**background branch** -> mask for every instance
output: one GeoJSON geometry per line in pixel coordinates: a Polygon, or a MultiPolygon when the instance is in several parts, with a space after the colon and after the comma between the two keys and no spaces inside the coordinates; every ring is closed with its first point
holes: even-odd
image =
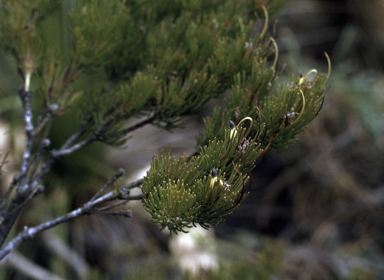
{"type": "Polygon", "coordinates": [[[46,231],[42,233],[43,241],[46,247],[63,260],[71,267],[72,267],[81,278],[85,278],[90,269],[88,264],[81,255],[71,248],[64,242],[56,236],[50,231],[46,231]]]}
{"type": "Polygon", "coordinates": [[[41,267],[30,261],[19,253],[14,251],[14,252],[10,253],[7,257],[0,262],[0,266],[4,267],[6,266],[11,267],[23,274],[31,279],[40,280],[44,280],[48,279],[53,280],[65,280],[58,276],[53,274],[41,267]]]}

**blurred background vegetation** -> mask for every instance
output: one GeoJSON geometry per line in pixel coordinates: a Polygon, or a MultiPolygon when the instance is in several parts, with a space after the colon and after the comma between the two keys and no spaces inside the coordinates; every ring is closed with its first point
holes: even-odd
{"type": "MultiPolygon", "coordinates": [[[[251,193],[241,206],[221,224],[208,231],[195,230],[189,234],[171,238],[150,222],[140,203],[127,205],[135,213],[132,219],[97,216],[83,217],[67,225],[62,225],[19,248],[22,254],[40,266],[66,279],[78,279],[87,274],[87,279],[325,279],[384,279],[384,71],[384,3],[380,0],[363,1],[355,0],[289,0],[278,16],[275,35],[280,51],[279,65],[287,64],[283,73],[288,79],[300,71],[304,73],[314,68],[326,73],[325,50],[330,56],[333,64],[328,93],[321,113],[300,136],[300,141],[288,151],[269,151],[259,161],[253,173],[251,193]],[[83,261],[74,262],[72,253],[83,261]]],[[[141,178],[151,159],[158,149],[169,149],[178,154],[185,150],[193,151],[196,134],[203,129],[201,117],[188,119],[185,130],[177,130],[172,134],[153,127],[144,127],[128,141],[127,150],[110,150],[97,146],[81,155],[82,160],[68,158],[68,163],[63,162],[49,179],[51,184],[63,186],[50,191],[44,198],[39,196],[18,226],[38,223],[63,213],[86,201],[94,190],[86,186],[99,187],[118,166],[125,168],[131,180],[141,178]],[[82,166],[71,166],[70,162],[87,162],[82,166]],[[70,192],[64,191],[71,185],[78,186],[70,192]]],[[[1,96],[1,151],[12,150],[11,161],[5,168],[9,171],[0,178],[9,181],[16,169],[23,146],[23,137],[17,124],[21,117],[20,103],[16,94],[4,94],[18,88],[19,82],[10,62],[2,57],[0,72],[1,96]]],[[[0,266],[0,279],[30,279],[9,263],[0,266]]],[[[70,130],[72,120],[61,120],[60,130],[70,130]]],[[[55,35],[47,29],[47,36],[55,35]]]]}

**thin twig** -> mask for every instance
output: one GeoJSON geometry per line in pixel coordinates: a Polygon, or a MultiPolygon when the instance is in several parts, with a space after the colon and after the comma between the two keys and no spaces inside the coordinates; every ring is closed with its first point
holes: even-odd
{"type": "MultiPolygon", "coordinates": [[[[98,213],[100,214],[121,215],[127,217],[131,217],[132,213],[128,210],[118,211],[103,211],[107,208],[97,208],[97,206],[106,202],[111,201],[118,199],[124,200],[124,204],[125,203],[130,200],[140,200],[143,198],[143,194],[133,195],[129,195],[129,192],[124,192],[121,187],[120,191],[111,191],[99,198],[95,195],[92,199],[83,205],[83,206],[64,215],[47,222],[41,224],[37,226],[29,228],[27,227],[14,238],[0,250],[0,260],[4,258],[8,254],[25,241],[32,239],[37,234],[48,229],[69,221],[83,215],[98,213]]],[[[101,190],[105,190],[105,188],[112,184],[123,174],[123,170],[121,168],[112,178],[101,190]]]]}
{"type": "Polygon", "coordinates": [[[143,200],[141,199],[145,196],[142,194],[132,195],[128,195],[128,196],[121,193],[118,196],[119,199],[132,200],[143,200]]]}
{"type": "Polygon", "coordinates": [[[68,155],[88,145],[97,140],[97,136],[94,134],[91,135],[91,136],[84,140],[67,148],[62,148],[58,151],[55,152],[55,156],[58,157],[68,155]]]}
{"type": "MultiPolygon", "coordinates": [[[[120,194],[115,191],[112,191],[93,201],[89,201],[81,207],[68,213],[64,215],[47,222],[45,222],[37,226],[28,228],[27,227],[8,243],[0,250],[0,260],[2,259],[22,243],[35,237],[39,233],[48,229],[56,226],[60,224],[65,223],[78,217],[89,214],[98,213],[104,213],[99,211],[95,211],[95,208],[100,204],[117,199],[120,199],[120,194]]],[[[122,198],[128,200],[138,200],[142,199],[143,195],[135,195],[122,198]]],[[[125,216],[129,217],[127,210],[125,216]]],[[[113,212],[108,214],[114,214],[113,212]]]]}
{"type": "Polygon", "coordinates": [[[91,211],[90,210],[90,214],[96,213],[99,214],[115,215],[127,217],[129,218],[132,217],[132,211],[130,210],[111,211],[99,211],[96,209],[91,211]]]}
{"type": "Polygon", "coordinates": [[[66,145],[71,143],[72,141],[76,141],[76,139],[74,138],[80,137],[83,132],[81,129],[76,133],[64,144],[60,150],[52,150],[49,157],[47,158],[41,167],[38,173],[30,180],[30,184],[33,185],[38,184],[56,161],[61,157],[67,155],[68,155],[84,147],[97,140],[97,138],[94,134],[85,140],[77,144],[76,144],[69,148],[65,148],[66,145]]]}
{"type": "Polygon", "coordinates": [[[0,211],[4,210],[5,206],[5,204],[10,194],[14,188],[18,183],[20,179],[20,177],[19,175],[15,175],[13,178],[12,182],[11,182],[10,186],[2,198],[2,200],[0,206],[0,211]]]}
{"type": "Polygon", "coordinates": [[[40,169],[36,175],[30,180],[30,184],[32,185],[37,184],[41,181],[44,176],[50,169],[57,159],[54,152],[56,151],[51,151],[51,153],[47,159],[45,161],[40,168],[40,169]]]}
{"type": "Polygon", "coordinates": [[[125,172],[126,171],[122,168],[120,168],[116,174],[110,179],[110,181],[105,184],[90,200],[90,201],[94,201],[104,190],[116,182],[125,172]]]}
{"type": "Polygon", "coordinates": [[[48,135],[55,116],[56,111],[60,108],[59,107],[57,104],[51,104],[47,109],[46,104],[44,104],[44,107],[43,107],[36,123],[36,133],[37,135],[48,122],[48,125],[46,129],[45,130],[43,138],[46,138],[48,135]],[[48,112],[47,110],[48,108],[48,112]],[[45,113],[45,117],[44,115],[45,113]]]}
{"type": "Polygon", "coordinates": [[[75,80],[78,75],[80,71],[80,67],[72,68],[73,66],[74,65],[70,64],[65,74],[64,75],[59,87],[56,88],[56,92],[59,93],[61,90],[61,92],[58,103],[59,105],[60,106],[63,101],[68,90],[73,81],[75,80]]]}
{"type": "MultiPolygon", "coordinates": [[[[68,155],[88,145],[97,140],[98,138],[96,132],[86,139],[76,144],[74,144],[85,132],[85,127],[83,126],[65,142],[63,146],[59,150],[55,150],[51,151],[50,157],[45,161],[37,175],[33,178],[32,183],[37,184],[50,169],[53,164],[58,158],[63,156],[68,155]]],[[[125,129],[125,134],[126,134],[147,124],[152,123],[156,118],[153,116],[141,122],[140,122],[129,128],[125,129]]]]}
{"type": "Polygon", "coordinates": [[[7,214],[12,214],[20,210],[25,206],[34,198],[38,195],[42,193],[44,190],[44,186],[40,185],[38,187],[34,189],[30,195],[20,204],[19,204],[17,208],[13,209],[13,210],[8,212],[7,214]]]}
{"type": "Polygon", "coordinates": [[[156,119],[156,115],[154,115],[144,120],[139,122],[134,125],[123,130],[125,135],[133,131],[146,125],[147,124],[154,123],[152,122],[156,119]]]}
{"type": "Polygon", "coordinates": [[[143,182],[141,179],[130,183],[127,185],[121,188],[128,189],[129,189],[129,190],[140,186],[140,184],[141,186],[143,182]]]}
{"type": "Polygon", "coordinates": [[[118,206],[126,204],[129,201],[125,200],[122,200],[124,201],[120,201],[107,206],[101,208],[97,208],[98,211],[105,211],[118,206]]]}
{"type": "Polygon", "coordinates": [[[39,150],[38,151],[32,160],[29,166],[30,172],[29,171],[29,176],[32,178],[36,171],[39,166],[39,163],[42,155],[47,149],[50,145],[50,140],[48,139],[43,139],[40,144],[39,150]]]}
{"type": "Polygon", "coordinates": [[[70,145],[78,139],[85,132],[84,128],[80,128],[74,135],[73,134],[59,150],[52,150],[49,157],[45,161],[42,165],[38,173],[30,180],[30,184],[33,185],[37,184],[45,175],[50,169],[55,162],[62,156],[68,155],[89,144],[98,139],[94,134],[87,139],[69,148],[66,147],[70,145]]]}
{"type": "Polygon", "coordinates": [[[61,150],[62,150],[66,149],[75,143],[85,132],[85,127],[83,126],[81,127],[80,127],[78,131],[73,134],[63,145],[61,148],[61,150]]]}
{"type": "Polygon", "coordinates": [[[39,127],[43,126],[42,125],[42,123],[45,117],[44,116],[46,113],[48,107],[47,106],[47,100],[45,99],[43,103],[43,105],[38,116],[36,123],[36,130],[39,131],[39,127]]]}
{"type": "Polygon", "coordinates": [[[42,139],[43,139],[47,138],[50,132],[50,130],[54,120],[55,115],[56,117],[56,112],[59,108],[60,107],[56,104],[53,104],[49,106],[49,109],[47,114],[43,122],[41,127],[38,127],[36,128],[37,134],[43,126],[47,123],[42,139]]]}

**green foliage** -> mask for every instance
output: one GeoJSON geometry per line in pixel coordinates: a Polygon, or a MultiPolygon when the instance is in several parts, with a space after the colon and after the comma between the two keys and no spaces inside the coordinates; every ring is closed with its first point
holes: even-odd
{"type": "Polygon", "coordinates": [[[283,84],[276,89],[276,94],[272,95],[271,91],[277,80],[274,69],[265,69],[265,60],[258,61],[256,57],[250,75],[247,75],[243,72],[236,75],[231,95],[226,101],[227,108],[216,108],[212,119],[210,118],[206,119],[206,130],[205,137],[201,136],[198,140],[199,145],[203,145],[209,139],[215,137],[222,138],[224,131],[224,124],[231,120],[240,120],[247,116],[256,121],[251,128],[250,135],[254,136],[258,134],[262,135],[262,144],[266,147],[270,141],[273,148],[287,148],[293,144],[296,140],[296,135],[303,130],[306,125],[314,119],[319,112],[323,102],[325,90],[324,86],[327,80],[329,75],[321,75],[311,82],[303,78],[289,84],[283,84]]]}
{"type": "MultiPolygon", "coordinates": [[[[226,90],[233,89],[225,108],[216,108],[212,117],[205,120],[206,132],[198,138],[198,153],[193,156],[183,156],[178,159],[162,154],[156,156],[151,164],[151,169],[143,180],[144,206],[161,228],[168,227],[172,232],[183,231],[185,227],[197,224],[207,228],[220,222],[237,207],[248,194],[246,184],[249,179],[248,174],[256,159],[270,147],[285,148],[293,145],[296,136],[318,113],[322,105],[328,75],[319,75],[309,82],[306,75],[288,85],[281,85],[273,92],[279,76],[277,67],[278,51],[276,43],[268,34],[268,13],[259,1],[190,1],[172,0],[167,1],[143,0],[112,1],[100,0],[78,0],[67,16],[71,33],[67,60],[55,46],[41,39],[41,20],[61,2],[43,0],[30,2],[5,0],[0,3],[1,48],[16,59],[19,72],[25,81],[25,92],[31,91],[42,98],[41,112],[49,111],[50,117],[67,114],[80,115],[80,121],[73,122],[79,129],[75,139],[87,143],[98,141],[117,146],[123,144],[130,129],[125,126],[127,119],[142,113],[148,116],[148,122],[167,129],[175,128],[183,117],[198,113],[210,98],[217,97],[226,90]],[[256,14],[265,18],[264,26],[257,26],[256,14]],[[227,125],[230,120],[234,122],[229,129],[227,125]]],[[[275,14],[285,1],[262,1],[275,14]]],[[[49,129],[51,122],[42,119],[40,125],[49,129]]]]}
{"type": "Polygon", "coordinates": [[[142,111],[156,115],[154,123],[162,127],[173,128],[182,117],[199,112],[210,98],[216,96],[232,86],[235,75],[241,71],[249,72],[252,67],[255,53],[258,52],[258,59],[265,59],[271,51],[268,47],[269,40],[264,32],[254,36],[255,16],[249,14],[248,6],[226,1],[152,1],[120,1],[86,0],[77,2],[75,7],[68,12],[71,32],[71,48],[68,62],[63,63],[57,51],[41,39],[39,24],[49,9],[41,3],[25,4],[19,1],[3,1],[1,26],[3,49],[17,58],[20,73],[29,81],[31,74],[35,77],[32,81],[34,92],[46,99],[46,104],[59,104],[58,112],[63,112],[82,100],[89,100],[82,112],[83,125],[88,131],[98,130],[98,139],[113,145],[119,145],[125,132],[122,128],[126,120],[142,111]],[[86,80],[89,73],[104,72],[105,77],[97,82],[85,85],[80,82],[73,84],[75,80],[86,80]],[[16,19],[10,15],[17,12],[20,16],[16,19]],[[76,84],[84,85],[80,90],[76,90],[76,84]],[[138,95],[143,99],[132,102],[138,95]],[[24,28],[28,22],[28,30],[24,28]]]}
{"type": "Polygon", "coordinates": [[[249,193],[244,189],[248,178],[246,174],[253,166],[255,160],[263,150],[256,152],[258,147],[253,139],[243,147],[243,141],[246,130],[242,129],[238,131],[235,127],[232,131],[227,129],[224,141],[214,139],[206,146],[201,149],[200,155],[192,157],[186,157],[182,156],[178,159],[163,155],[155,157],[151,164],[151,169],[144,178],[142,190],[144,194],[143,202],[147,211],[151,214],[152,220],[160,225],[162,229],[166,227],[172,232],[183,231],[185,227],[191,227],[190,224],[199,224],[204,228],[208,228],[208,223],[214,225],[222,222],[224,217],[230,214],[249,193]],[[234,130],[239,135],[233,135],[234,130]]]}
{"type": "MultiPolygon", "coordinates": [[[[323,103],[325,90],[324,86],[330,74],[317,76],[316,69],[304,76],[300,75],[298,80],[288,85],[278,86],[275,94],[271,94],[278,78],[276,67],[278,52],[275,45],[275,60],[271,67],[267,67],[268,56],[272,53],[269,40],[264,39],[265,29],[252,40],[248,40],[246,29],[239,19],[240,40],[234,41],[219,42],[214,51],[215,57],[209,60],[209,68],[235,77],[228,82],[232,84],[232,93],[226,101],[227,108],[216,108],[212,117],[205,120],[206,129],[205,134],[199,137],[198,142],[199,155],[191,158],[182,157],[178,160],[163,156],[156,157],[152,162],[151,169],[144,179],[143,190],[144,196],[143,201],[147,211],[151,214],[153,220],[163,228],[167,227],[173,232],[184,231],[183,227],[188,227],[192,224],[198,223],[206,229],[208,223],[214,225],[222,221],[225,216],[231,213],[246,196],[249,192],[244,190],[248,178],[245,174],[251,170],[255,161],[270,146],[277,148],[287,148],[296,141],[296,136],[319,112],[323,103]],[[221,189],[209,188],[213,179],[212,174],[206,177],[212,167],[222,176],[219,180],[221,189]],[[233,119],[239,124],[232,131],[227,129],[227,123],[233,119]],[[230,196],[234,199],[232,204],[224,203],[224,198],[230,196]],[[239,71],[232,69],[239,61],[243,62],[239,71]],[[248,128],[241,128],[245,120],[251,120],[248,128]],[[316,73],[313,81],[308,81],[308,74],[316,73]],[[222,186],[233,186],[228,192],[222,191],[222,186]],[[209,201],[210,207],[203,206],[209,201]]],[[[219,87],[228,85],[222,82],[219,87]]]]}
{"type": "Polygon", "coordinates": [[[117,44],[113,44],[113,41],[121,41],[121,31],[124,25],[129,19],[129,14],[127,8],[124,4],[124,1],[85,0],[81,0],[76,2],[76,6],[69,14],[69,18],[71,23],[73,39],[73,49],[71,53],[73,64],[80,68],[84,68],[88,71],[95,70],[108,64],[112,63],[113,53],[117,44]]]}

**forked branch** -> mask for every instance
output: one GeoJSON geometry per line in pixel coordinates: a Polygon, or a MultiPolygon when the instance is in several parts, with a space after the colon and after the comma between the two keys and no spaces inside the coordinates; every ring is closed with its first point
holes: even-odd
{"type": "Polygon", "coordinates": [[[143,196],[142,194],[138,195],[130,195],[129,190],[122,188],[117,189],[109,192],[104,195],[100,196],[103,191],[108,187],[114,184],[123,174],[124,170],[120,169],[111,179],[107,184],[103,186],[97,194],[81,207],[55,219],[43,223],[34,227],[27,227],[0,250],[0,260],[16,248],[22,243],[35,237],[39,233],[63,223],[67,222],[83,215],[88,215],[96,213],[100,214],[117,215],[128,217],[132,216],[131,210],[110,211],[111,208],[125,203],[131,200],[141,200],[143,196]],[[98,207],[107,202],[113,201],[115,200],[120,200],[112,205],[112,207],[106,206],[98,207]]]}

